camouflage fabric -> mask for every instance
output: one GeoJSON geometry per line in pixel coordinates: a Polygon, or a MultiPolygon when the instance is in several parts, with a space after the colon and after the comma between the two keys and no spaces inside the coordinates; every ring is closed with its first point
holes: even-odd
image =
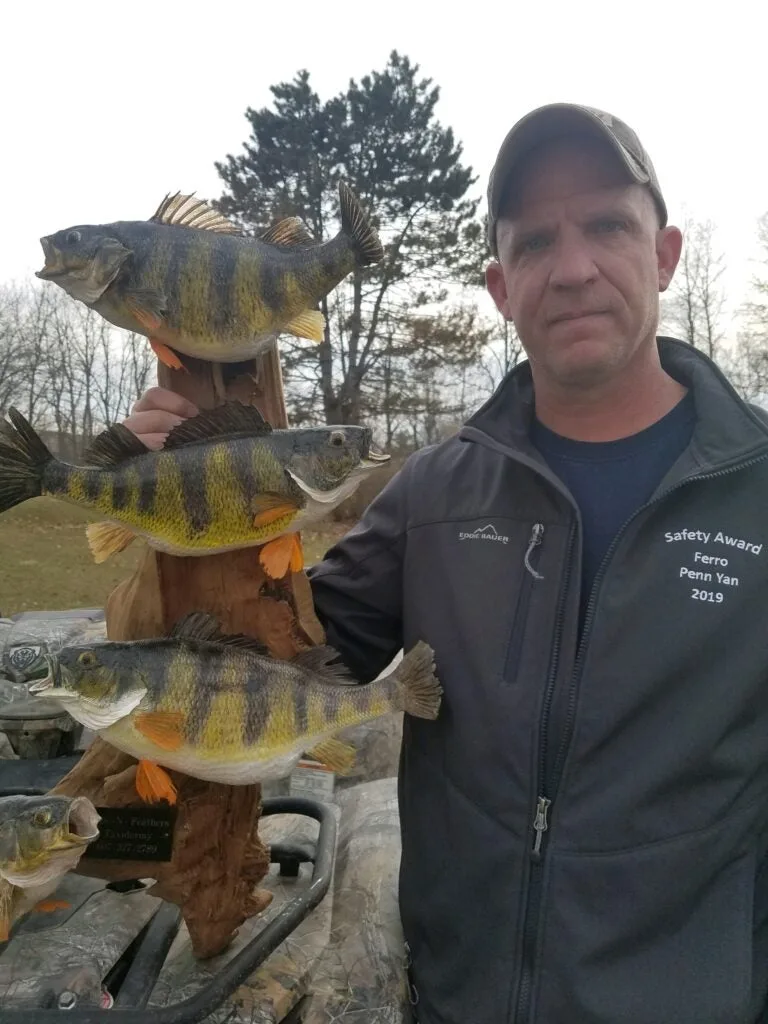
{"type": "Polygon", "coordinates": [[[103,612],[98,609],[76,609],[62,612],[25,613],[12,619],[0,619],[0,758],[52,758],[70,752],[81,744],[83,728],[55,702],[29,698],[28,683],[44,677],[46,671],[45,654],[59,650],[66,643],[97,641],[107,638],[103,612]]]}
{"type": "Polygon", "coordinates": [[[27,613],[10,620],[0,620],[0,675],[13,682],[19,684],[41,678],[46,674],[45,653],[58,651],[65,644],[106,638],[106,630],[103,612],[95,609],[74,610],[61,612],[27,613]]]}
{"type": "Polygon", "coordinates": [[[403,714],[393,714],[369,723],[345,730],[339,734],[338,738],[356,748],[357,754],[355,766],[348,775],[337,778],[338,788],[344,790],[358,786],[362,782],[393,778],[397,776],[402,733],[403,714]]]}
{"type": "Polygon", "coordinates": [[[101,881],[69,873],[57,888],[55,898],[71,905],[51,913],[32,913],[17,924],[5,949],[0,947],[0,1003],[3,1007],[28,1008],[48,1006],[64,992],[74,992],[78,1006],[101,1006],[102,989],[101,980],[157,909],[160,901],[141,891],[123,895],[104,889],[101,881]]]}
{"type": "MultiPolygon", "coordinates": [[[[319,905],[232,996],[216,1011],[206,1018],[206,1024],[277,1024],[299,1003],[313,985],[316,972],[330,940],[332,915],[335,896],[333,881],[327,895],[319,905]]],[[[312,864],[301,865],[298,879],[281,877],[275,864],[260,885],[274,894],[273,902],[262,914],[245,922],[232,946],[218,957],[200,962],[193,957],[186,929],[182,926],[170,951],[150,1001],[151,1006],[166,1005],[192,996],[234,956],[303,888],[310,883],[312,864]]],[[[266,843],[280,841],[302,846],[314,844],[319,828],[317,823],[303,816],[291,815],[271,815],[261,820],[259,832],[266,843]]],[[[335,807],[337,827],[341,811],[335,807]]]]}
{"type": "MultiPolygon", "coordinates": [[[[260,968],[205,1020],[210,1024],[277,1024],[301,1002],[301,1024],[406,1024],[410,1019],[397,900],[397,875],[400,851],[395,779],[383,779],[341,791],[334,806],[339,830],[335,877],[325,899],[260,968]]],[[[58,888],[55,898],[69,900],[77,909],[47,915],[33,914],[19,924],[6,950],[0,954],[0,1001],[3,1005],[39,1006],[54,993],[78,990],[78,1005],[96,1005],[101,993],[98,982],[150,917],[159,902],[148,892],[120,894],[105,890],[101,881],[68,874],[58,888]]],[[[281,877],[275,865],[263,883],[275,896],[265,913],[246,922],[233,945],[219,957],[200,962],[193,957],[183,924],[172,946],[150,1000],[152,1006],[166,1005],[192,996],[309,882],[312,865],[306,864],[295,879],[281,877]]],[[[318,824],[299,815],[274,815],[263,819],[260,832],[265,841],[307,845],[315,842],[318,824]]]]}
{"type": "Polygon", "coordinates": [[[310,996],[302,1009],[301,1024],[404,1024],[411,1019],[405,967],[405,952],[397,900],[397,884],[400,855],[400,842],[395,779],[381,779],[342,791],[338,796],[342,817],[334,887],[331,939],[313,976],[310,996]]]}

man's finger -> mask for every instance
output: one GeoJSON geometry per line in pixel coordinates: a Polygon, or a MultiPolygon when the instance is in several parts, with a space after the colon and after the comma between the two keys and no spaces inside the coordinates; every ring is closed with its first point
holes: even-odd
{"type": "Polygon", "coordinates": [[[147,434],[141,435],[140,439],[146,446],[148,448],[152,450],[160,450],[164,445],[167,435],[162,433],[151,433],[147,434]]]}
{"type": "Polygon", "coordinates": [[[134,413],[125,420],[123,425],[146,442],[145,435],[154,434],[165,436],[175,427],[184,422],[184,418],[162,410],[153,410],[134,413]]]}
{"type": "Polygon", "coordinates": [[[151,387],[137,401],[131,409],[132,414],[155,410],[160,410],[171,413],[183,418],[187,418],[197,415],[199,410],[193,403],[175,392],[159,387],[151,387]]]}

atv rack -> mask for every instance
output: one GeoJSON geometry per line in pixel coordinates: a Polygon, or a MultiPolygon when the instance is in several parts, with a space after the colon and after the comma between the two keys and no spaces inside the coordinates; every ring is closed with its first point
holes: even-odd
{"type": "MultiPolygon", "coordinates": [[[[281,876],[296,877],[301,863],[312,862],[313,872],[309,886],[282,907],[276,916],[229,961],[216,976],[191,997],[180,1002],[158,1007],[147,1006],[168,952],[181,924],[181,910],[164,900],[110,974],[109,986],[115,991],[113,1008],[105,1009],[90,1007],[77,1008],[76,1003],[60,1004],[58,1008],[0,1009],[1,1024],[62,1024],[63,1019],[72,1024],[197,1024],[216,1010],[275,950],[320,903],[327,893],[332,878],[337,826],[333,811],[329,806],[310,799],[294,797],[264,798],[262,817],[277,814],[305,815],[319,822],[319,834],[315,844],[275,843],[270,847],[271,862],[279,864],[281,876]],[[67,1010],[68,1016],[62,1019],[61,1012],[67,1010]]],[[[79,759],[75,756],[45,761],[20,760],[3,762],[0,774],[0,795],[44,795],[79,759]]],[[[111,883],[113,889],[130,883],[111,883]]]]}

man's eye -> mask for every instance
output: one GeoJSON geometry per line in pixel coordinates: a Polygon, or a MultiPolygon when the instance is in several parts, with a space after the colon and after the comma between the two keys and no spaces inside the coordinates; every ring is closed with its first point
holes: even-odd
{"type": "Polygon", "coordinates": [[[592,229],[600,233],[609,233],[622,230],[626,227],[625,222],[618,219],[605,219],[594,222],[592,229]]]}
{"type": "Polygon", "coordinates": [[[545,236],[538,235],[540,236],[532,236],[526,239],[522,240],[519,247],[521,252],[534,252],[538,251],[546,245],[548,240],[545,236]]]}

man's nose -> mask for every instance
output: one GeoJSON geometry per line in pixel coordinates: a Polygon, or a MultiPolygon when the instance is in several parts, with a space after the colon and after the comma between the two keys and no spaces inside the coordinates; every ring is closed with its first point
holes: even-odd
{"type": "Polygon", "coordinates": [[[582,237],[572,235],[560,239],[555,252],[550,278],[550,282],[553,287],[570,289],[582,287],[593,282],[597,278],[598,273],[590,247],[582,237]]]}

